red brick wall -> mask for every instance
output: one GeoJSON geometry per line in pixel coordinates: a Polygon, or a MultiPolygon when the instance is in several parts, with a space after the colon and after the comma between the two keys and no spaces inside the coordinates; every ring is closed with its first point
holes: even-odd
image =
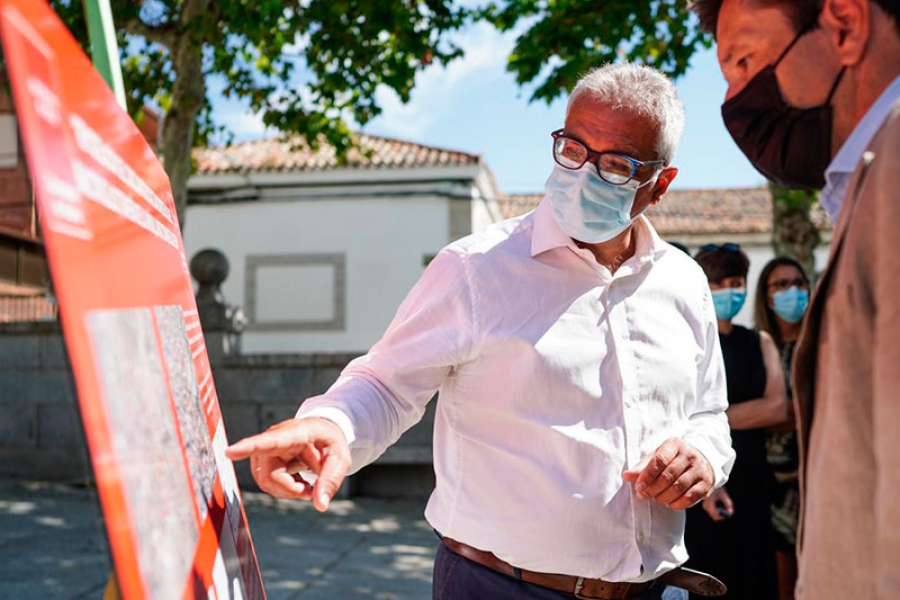
{"type": "Polygon", "coordinates": [[[144,138],[153,149],[158,152],[159,149],[161,120],[159,115],[151,109],[144,107],[142,110],[142,117],[137,125],[144,138]]]}
{"type": "MultiPolygon", "coordinates": [[[[0,168],[0,235],[8,234],[31,240],[37,239],[35,224],[31,186],[20,141],[18,145],[19,153],[19,162],[14,168],[0,168]]],[[[158,114],[150,109],[144,108],[142,121],[138,126],[143,136],[156,152],[158,148],[161,120],[158,114]]],[[[0,86],[0,115],[13,113],[10,99],[0,86]]]]}
{"type": "MultiPolygon", "coordinates": [[[[18,164],[11,168],[0,168],[0,234],[5,233],[28,239],[36,239],[32,200],[32,193],[20,141],[17,145],[19,152],[18,164]]],[[[9,97],[0,88],[0,114],[10,114],[12,109],[9,97]]]]}

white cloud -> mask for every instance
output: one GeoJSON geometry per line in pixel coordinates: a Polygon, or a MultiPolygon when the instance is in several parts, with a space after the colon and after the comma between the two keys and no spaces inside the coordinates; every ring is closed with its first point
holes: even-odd
{"type": "MultiPolygon", "coordinates": [[[[419,73],[409,102],[404,104],[393,90],[381,85],[376,92],[376,101],[383,112],[365,130],[406,139],[423,139],[428,130],[449,107],[462,101],[460,97],[484,78],[511,77],[505,74],[506,61],[515,41],[515,33],[502,34],[488,24],[480,21],[450,38],[464,50],[464,56],[446,65],[434,65],[419,73]]],[[[239,102],[218,97],[216,103],[217,121],[226,124],[236,141],[255,139],[276,133],[264,125],[260,115],[249,113],[239,102]]],[[[291,50],[298,51],[309,41],[298,37],[291,50]]],[[[349,119],[350,126],[358,129],[358,125],[349,119]]],[[[211,87],[221,86],[221,82],[214,82],[211,87]]],[[[219,90],[214,88],[213,95],[218,96],[219,90]]]]}
{"type": "Polygon", "coordinates": [[[371,126],[380,132],[404,138],[420,139],[432,123],[438,119],[445,108],[466,92],[467,88],[479,78],[503,76],[507,57],[512,49],[516,37],[512,34],[501,34],[488,24],[480,22],[452,38],[464,51],[464,56],[446,66],[440,65],[431,67],[418,74],[410,102],[404,105],[395,92],[383,85],[376,91],[376,99],[383,112],[371,126]]]}
{"type": "Polygon", "coordinates": [[[261,114],[257,113],[243,113],[232,120],[234,134],[242,136],[257,135],[261,135],[265,133],[267,128],[263,121],[261,114]]]}
{"type": "Polygon", "coordinates": [[[465,51],[464,57],[451,63],[447,68],[447,83],[452,84],[466,76],[478,73],[502,72],[505,67],[507,58],[513,47],[515,39],[512,34],[502,34],[491,26],[483,22],[479,22],[461,34],[456,41],[465,51]]]}
{"type": "MultiPolygon", "coordinates": [[[[263,122],[261,114],[244,111],[235,110],[225,112],[218,117],[219,122],[227,124],[228,132],[234,136],[234,141],[239,142],[258,139],[274,134],[272,129],[266,126],[263,122]]],[[[220,140],[212,140],[214,144],[220,140]]]]}

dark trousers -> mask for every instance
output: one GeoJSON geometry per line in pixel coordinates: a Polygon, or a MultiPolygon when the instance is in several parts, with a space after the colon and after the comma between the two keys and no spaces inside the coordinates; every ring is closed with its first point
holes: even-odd
{"type": "MultiPolygon", "coordinates": [[[[517,580],[487,568],[450,551],[444,544],[440,544],[435,558],[433,581],[433,600],[571,600],[576,597],[572,594],[548,589],[517,580]]],[[[633,600],[687,600],[687,591],[668,586],[658,589],[652,589],[633,600]]]]}

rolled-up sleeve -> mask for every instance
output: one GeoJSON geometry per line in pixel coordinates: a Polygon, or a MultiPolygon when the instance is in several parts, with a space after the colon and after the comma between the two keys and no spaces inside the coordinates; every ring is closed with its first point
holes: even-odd
{"type": "Polygon", "coordinates": [[[725,484],[735,460],[735,452],[732,447],[729,425],[725,411],[728,407],[724,365],[710,291],[705,290],[702,314],[702,332],[703,348],[698,363],[696,401],[689,415],[689,423],[683,439],[701,452],[711,465],[715,475],[715,487],[720,487],[725,484]]]}
{"type": "Polygon", "coordinates": [[[462,257],[452,251],[444,250],[435,257],[403,302],[381,340],[375,344],[367,354],[352,361],[325,394],[307,399],[296,414],[297,418],[317,416],[331,420],[341,428],[351,447],[353,473],[375,460],[408,429],[420,420],[430,399],[455,367],[469,360],[473,354],[476,335],[471,286],[462,257]]]}

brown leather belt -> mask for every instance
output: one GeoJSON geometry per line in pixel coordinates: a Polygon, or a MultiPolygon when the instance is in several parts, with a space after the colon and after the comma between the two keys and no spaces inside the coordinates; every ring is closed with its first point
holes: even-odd
{"type": "Polygon", "coordinates": [[[609,582],[599,579],[591,579],[569,575],[534,572],[516,568],[489,552],[477,549],[447,537],[442,537],[443,542],[449,550],[474,562],[505,575],[541,587],[573,594],[575,598],[589,600],[623,600],[635,597],[656,586],[672,586],[681,588],[702,596],[720,596],[725,594],[727,590],[723,583],[714,577],[697,571],[680,567],[666,573],[654,580],[640,583],[620,582],[609,582]]]}

